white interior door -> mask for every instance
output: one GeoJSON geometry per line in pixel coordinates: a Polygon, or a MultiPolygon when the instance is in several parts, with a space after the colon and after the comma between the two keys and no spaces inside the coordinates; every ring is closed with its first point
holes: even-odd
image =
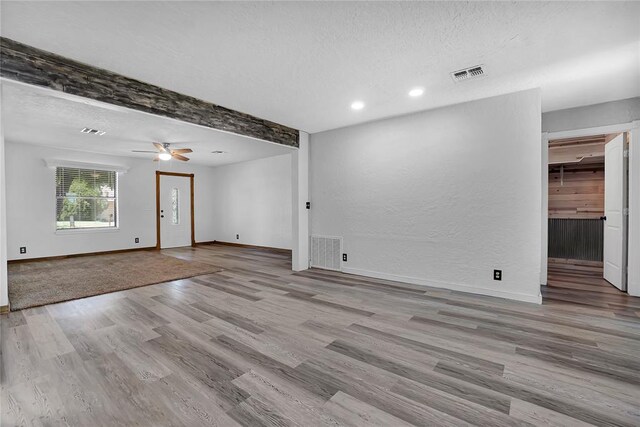
{"type": "Polygon", "coordinates": [[[160,175],[160,234],[161,248],[167,248],[191,246],[191,204],[190,177],[160,175]]]}
{"type": "Polygon", "coordinates": [[[605,209],[603,258],[604,262],[604,278],[620,290],[625,290],[626,284],[624,269],[626,262],[626,232],[624,212],[626,198],[625,194],[626,188],[626,172],[624,152],[625,148],[625,137],[622,133],[605,145],[605,209]]]}

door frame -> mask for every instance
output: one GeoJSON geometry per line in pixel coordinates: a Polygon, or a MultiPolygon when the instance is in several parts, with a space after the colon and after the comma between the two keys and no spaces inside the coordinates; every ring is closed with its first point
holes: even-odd
{"type": "MultiPolygon", "coordinates": [[[[629,171],[628,204],[629,208],[627,234],[627,260],[640,257],[640,196],[640,144],[640,119],[631,122],[571,130],[548,132],[542,132],[542,179],[543,183],[542,190],[542,237],[541,265],[540,284],[547,285],[548,261],[547,255],[548,245],[548,146],[550,140],[575,137],[622,132],[629,132],[630,137],[629,152],[629,171]]],[[[628,295],[640,296],[640,267],[628,262],[627,275],[627,291],[628,295]]]]}
{"type": "Polygon", "coordinates": [[[156,239],[156,249],[161,250],[161,236],[160,207],[160,180],[162,175],[169,176],[186,177],[190,178],[190,210],[191,232],[191,246],[196,247],[195,237],[194,202],[194,174],[180,173],[174,172],[156,171],[156,239]]]}

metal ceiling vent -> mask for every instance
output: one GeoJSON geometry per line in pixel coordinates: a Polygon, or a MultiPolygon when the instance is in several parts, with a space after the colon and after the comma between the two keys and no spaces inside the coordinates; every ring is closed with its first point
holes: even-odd
{"type": "Polygon", "coordinates": [[[477,65],[472,67],[452,72],[451,76],[454,82],[459,82],[478,78],[486,76],[486,71],[483,65],[477,65]]]}
{"type": "Polygon", "coordinates": [[[83,133],[96,135],[100,136],[105,134],[107,132],[99,130],[85,127],[80,131],[83,133]]]}
{"type": "Polygon", "coordinates": [[[341,267],[342,237],[336,237],[312,235],[311,238],[311,267],[340,271],[341,267]]]}

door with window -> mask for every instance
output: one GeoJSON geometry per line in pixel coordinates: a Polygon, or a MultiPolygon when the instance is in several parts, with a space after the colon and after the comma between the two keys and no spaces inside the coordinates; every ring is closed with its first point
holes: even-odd
{"type": "Polygon", "coordinates": [[[192,245],[191,202],[191,176],[186,176],[160,175],[159,196],[160,218],[159,222],[160,226],[160,248],[170,248],[188,246],[192,245]]]}

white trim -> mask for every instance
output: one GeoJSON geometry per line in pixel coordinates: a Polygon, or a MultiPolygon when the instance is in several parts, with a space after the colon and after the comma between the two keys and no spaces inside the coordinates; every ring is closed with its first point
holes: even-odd
{"type": "Polygon", "coordinates": [[[94,163],[71,161],[64,160],[58,159],[44,159],[45,165],[50,168],[65,167],[69,168],[88,169],[110,171],[115,171],[116,173],[123,174],[128,172],[129,167],[118,165],[114,165],[94,163]]]}
{"type": "Polygon", "coordinates": [[[91,228],[87,227],[88,228],[78,228],[60,229],[56,229],[55,234],[58,235],[67,235],[82,234],[101,233],[118,232],[120,231],[119,227],[105,227],[101,228],[99,227],[95,227],[91,228]]]}
{"type": "Polygon", "coordinates": [[[628,198],[629,213],[628,214],[628,239],[627,254],[628,258],[627,265],[627,291],[629,295],[640,296],[640,121],[633,121],[633,126],[630,130],[629,157],[629,175],[628,198]]]}
{"type": "Polygon", "coordinates": [[[552,132],[547,132],[548,140],[578,137],[621,132],[628,131],[633,128],[640,126],[640,120],[619,124],[602,126],[572,130],[552,132]]]}
{"type": "Polygon", "coordinates": [[[542,135],[541,147],[542,155],[542,178],[541,219],[541,235],[542,237],[541,252],[540,285],[547,286],[548,266],[548,200],[549,196],[548,192],[549,188],[548,177],[549,179],[548,164],[549,149],[548,151],[549,139],[548,132],[543,132],[542,135]]]}
{"type": "Polygon", "coordinates": [[[538,304],[542,304],[542,297],[540,293],[536,295],[507,292],[488,288],[481,288],[465,285],[447,282],[436,281],[419,278],[365,270],[347,267],[343,267],[341,272],[345,273],[381,279],[401,282],[428,287],[441,288],[475,294],[502,298],[524,302],[538,304]]]}

